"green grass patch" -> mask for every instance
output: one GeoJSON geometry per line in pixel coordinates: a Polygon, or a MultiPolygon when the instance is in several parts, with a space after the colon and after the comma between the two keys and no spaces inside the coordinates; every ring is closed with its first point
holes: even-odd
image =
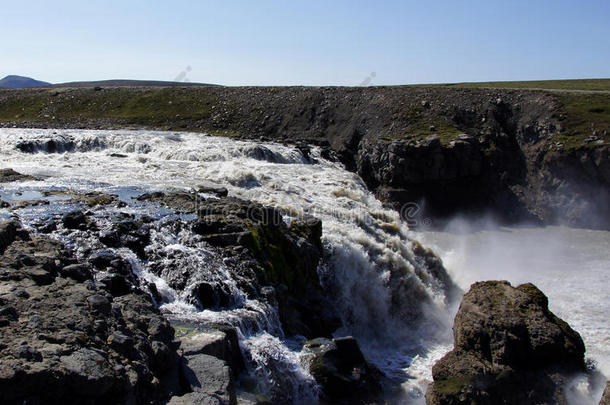
{"type": "Polygon", "coordinates": [[[49,103],[50,95],[46,94],[29,94],[21,96],[16,89],[8,101],[0,106],[0,121],[7,122],[34,121],[46,119],[43,114],[43,108],[49,103]]]}
{"type": "Polygon", "coordinates": [[[529,81],[507,81],[485,82],[455,83],[424,85],[413,85],[424,87],[446,87],[469,88],[486,88],[509,89],[537,89],[560,90],[573,90],[596,91],[610,91],[610,79],[575,79],[573,80],[551,80],[529,81]]]}
{"type": "Polygon", "coordinates": [[[214,136],[223,137],[236,138],[241,137],[241,134],[237,132],[223,131],[213,130],[209,130],[204,132],[208,134],[214,136]]]}
{"type": "Polygon", "coordinates": [[[405,120],[408,124],[404,132],[398,133],[393,133],[382,136],[382,138],[411,140],[418,141],[426,138],[431,135],[438,135],[440,139],[441,144],[446,145],[450,142],[457,139],[457,135],[465,133],[464,131],[457,127],[455,123],[448,118],[440,115],[436,115],[432,112],[424,107],[419,105],[410,107],[405,114],[405,120]]]}
{"type": "Polygon", "coordinates": [[[182,325],[172,325],[175,331],[175,337],[178,338],[182,338],[196,334],[199,331],[195,328],[190,326],[182,325]]]}
{"type": "Polygon", "coordinates": [[[567,149],[573,149],[581,147],[593,146],[597,144],[591,137],[596,137],[598,141],[602,141],[606,143],[610,143],[610,94],[563,94],[558,96],[561,103],[564,114],[560,119],[561,129],[560,133],[552,138],[554,142],[559,142],[567,149]]]}
{"type": "Polygon", "coordinates": [[[208,89],[156,88],[135,89],[130,88],[110,88],[101,90],[87,89],[65,89],[53,90],[47,89],[29,93],[18,90],[6,97],[0,106],[0,121],[47,121],[54,116],[57,120],[80,118],[95,119],[112,118],[121,119],[133,124],[152,125],[162,125],[166,123],[175,123],[181,120],[195,120],[209,117],[215,101],[208,89]]]}
{"type": "Polygon", "coordinates": [[[454,395],[460,393],[462,389],[471,384],[473,380],[471,376],[466,376],[464,377],[460,377],[452,378],[444,380],[439,380],[434,382],[434,387],[436,391],[444,395],[454,395]]]}

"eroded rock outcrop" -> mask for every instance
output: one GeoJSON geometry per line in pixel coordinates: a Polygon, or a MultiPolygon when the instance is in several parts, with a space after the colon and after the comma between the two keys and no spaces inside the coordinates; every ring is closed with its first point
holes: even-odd
{"type": "Polygon", "coordinates": [[[569,377],[585,371],[584,355],[585,349],[581,336],[565,322],[549,311],[547,297],[532,284],[524,284],[514,288],[506,281],[489,281],[474,283],[469,292],[465,294],[455,319],[454,328],[454,349],[437,362],[433,368],[433,381],[426,394],[427,403],[431,405],[469,403],[486,404],[514,403],[565,404],[563,387],[569,377]]]}
{"type": "MultiPolygon", "coordinates": [[[[180,211],[197,213],[198,218],[189,225],[191,230],[211,245],[221,250],[227,261],[235,270],[239,286],[253,297],[259,297],[277,306],[284,331],[291,336],[297,334],[312,338],[323,336],[329,337],[340,325],[340,321],[322,290],[316,269],[322,256],[322,225],[320,220],[309,217],[286,224],[279,210],[231,197],[203,200],[193,194],[179,192],[146,194],[138,198],[142,201],[152,201],[180,211]]],[[[201,280],[192,290],[192,302],[202,308],[231,307],[234,297],[220,285],[201,280]]],[[[181,289],[196,282],[192,274],[164,275],[173,287],[181,289]]]]}
{"type": "Polygon", "coordinates": [[[7,404],[159,403],[180,391],[177,375],[178,357],[175,350],[173,329],[158,311],[148,295],[134,285],[121,294],[111,294],[106,285],[93,277],[93,269],[90,263],[79,263],[73,254],[59,242],[24,231],[16,222],[5,222],[0,225],[2,237],[2,255],[0,259],[0,329],[3,337],[0,343],[0,402],[7,404]]]}

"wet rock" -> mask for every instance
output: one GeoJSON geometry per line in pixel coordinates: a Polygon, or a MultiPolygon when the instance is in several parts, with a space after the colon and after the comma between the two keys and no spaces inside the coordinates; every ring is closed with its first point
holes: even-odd
{"type": "Polygon", "coordinates": [[[45,197],[62,197],[61,200],[76,203],[84,204],[90,207],[93,207],[101,205],[107,205],[114,204],[118,201],[118,197],[116,195],[103,193],[94,191],[86,192],[76,192],[68,190],[46,190],[41,193],[45,197]]]}
{"type": "Polygon", "coordinates": [[[174,210],[184,212],[195,212],[198,206],[199,198],[195,193],[179,192],[166,193],[160,192],[156,192],[150,193],[143,194],[137,197],[137,201],[143,201],[154,202],[174,210]]]}
{"type": "Polygon", "coordinates": [[[253,159],[265,161],[273,163],[287,163],[281,155],[274,152],[268,148],[262,145],[258,145],[253,147],[245,153],[247,157],[249,157],[253,159]]]}
{"type": "Polygon", "coordinates": [[[69,229],[85,229],[88,221],[86,215],[81,211],[74,211],[63,215],[62,220],[63,226],[69,229]]]}
{"type": "Polygon", "coordinates": [[[111,266],[111,263],[115,260],[119,258],[114,252],[101,250],[100,251],[96,251],[91,254],[88,259],[89,263],[94,267],[99,270],[104,270],[111,266]]]}
{"type": "Polygon", "coordinates": [[[454,349],[433,366],[434,383],[429,387],[426,396],[428,404],[447,404],[473,402],[485,404],[500,403],[563,403],[563,387],[569,375],[585,371],[584,358],[585,347],[580,336],[563,321],[550,312],[546,296],[532,284],[524,284],[515,288],[505,281],[476,282],[464,297],[454,323],[454,349]]]}
{"type": "Polygon", "coordinates": [[[182,363],[182,375],[185,382],[192,392],[206,395],[216,399],[221,404],[231,405],[236,404],[236,396],[232,374],[227,364],[223,361],[215,357],[204,354],[196,354],[198,355],[184,356],[182,363]]]}
{"type": "Polygon", "coordinates": [[[227,290],[224,286],[218,283],[200,282],[191,288],[188,298],[189,302],[193,303],[201,309],[220,308],[229,308],[236,304],[231,292],[227,290]]]}
{"type": "Polygon", "coordinates": [[[14,238],[0,256],[0,326],[2,337],[0,348],[0,403],[13,404],[31,403],[56,405],[70,403],[108,403],[125,404],[165,402],[172,396],[181,393],[178,382],[178,359],[173,342],[173,330],[151,302],[149,296],[131,284],[131,292],[109,300],[112,295],[103,285],[94,283],[87,277],[80,277],[90,269],[87,265],[78,262],[71,252],[58,242],[36,235],[31,235],[18,228],[14,238]],[[65,277],[55,277],[56,273],[65,277]]]}
{"type": "Polygon", "coordinates": [[[206,193],[213,194],[219,197],[225,197],[229,194],[227,188],[222,186],[211,183],[204,183],[206,184],[201,184],[197,186],[197,191],[200,193],[206,193]]]}
{"type": "Polygon", "coordinates": [[[313,355],[310,365],[310,371],[312,375],[320,385],[324,394],[331,403],[351,403],[355,401],[365,404],[367,399],[372,400],[381,390],[379,379],[381,375],[380,371],[368,363],[361,352],[357,342],[353,337],[344,337],[331,340],[327,339],[316,339],[305,344],[305,350],[313,355]]]}
{"type": "Polygon", "coordinates": [[[38,180],[34,177],[29,175],[20,174],[12,169],[8,168],[9,169],[0,169],[0,183],[14,182],[19,181],[23,181],[38,180]]]}
{"type": "Polygon", "coordinates": [[[57,230],[57,224],[55,221],[51,220],[46,220],[36,225],[37,230],[41,233],[46,234],[48,234],[53,232],[57,230]]]}
{"type": "Polygon", "coordinates": [[[245,369],[245,365],[238,342],[237,333],[235,329],[231,327],[219,325],[217,329],[190,334],[180,339],[181,343],[180,348],[182,355],[186,357],[198,354],[206,354],[226,361],[234,376],[238,376],[245,369]]]}
{"type": "MultiPolygon", "coordinates": [[[[322,222],[311,217],[286,225],[279,210],[233,197],[200,200],[197,205],[198,219],[190,223],[191,230],[212,246],[222,249],[223,257],[235,266],[239,285],[253,297],[258,296],[260,287],[275,286],[279,313],[285,332],[291,335],[298,334],[308,337],[330,336],[340,323],[339,319],[322,290],[317,272],[317,267],[322,255],[322,222]]],[[[167,271],[168,261],[175,261],[170,256],[159,260],[152,260],[151,270],[157,274],[162,274],[173,288],[183,289],[188,285],[196,286],[191,290],[191,302],[198,304],[201,308],[228,307],[234,305],[234,299],[228,290],[207,280],[197,279],[197,274],[186,274],[179,271],[167,271]]],[[[184,209],[183,193],[156,193],[145,198],[161,202],[171,208],[184,209]]]]}

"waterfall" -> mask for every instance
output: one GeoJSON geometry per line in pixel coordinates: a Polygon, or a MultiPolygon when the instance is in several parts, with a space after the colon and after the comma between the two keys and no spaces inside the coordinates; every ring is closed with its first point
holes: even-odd
{"type": "MultiPolygon", "coordinates": [[[[430,366],[450,347],[450,295],[453,285],[439,261],[419,245],[397,212],[384,208],[356,174],[347,171],[340,163],[327,159],[321,149],[314,147],[306,153],[292,145],[236,140],[199,134],[139,131],[43,130],[0,129],[2,165],[46,180],[26,182],[5,188],[3,198],[11,193],[10,187],[33,192],[51,188],[84,191],[114,192],[129,205],[122,210],[137,215],[152,215],[155,219],[147,249],[150,259],[144,263],[132,252],[119,249],[113,252],[128,260],[144,286],[156,284],[160,308],[168,317],[192,322],[225,323],[238,328],[242,350],[249,361],[250,371],[258,378],[261,391],[277,400],[310,403],[317,395],[318,388],[302,363],[301,337],[285,336],[275,308],[269,303],[248,298],[219,254],[186,229],[176,225],[190,220],[149,204],[136,203],[129,197],[153,190],[194,189],[204,181],[226,186],[230,195],[278,208],[288,219],[310,214],[322,220],[324,258],[318,270],[322,283],[342,317],[343,325],[336,336],[352,335],[357,338],[366,357],[396,384],[402,384],[408,391],[405,401],[420,401],[430,376],[430,366]],[[205,309],[190,298],[192,289],[204,281],[232,297],[217,308],[205,309]],[[182,281],[183,289],[174,288],[177,269],[196,269],[197,276],[182,281]]],[[[53,206],[21,209],[17,213],[26,224],[61,209],[62,203],[53,206]]],[[[56,236],[75,246],[90,246],[93,242],[80,239],[78,232],[67,235],[58,231],[56,236]]],[[[109,212],[94,212],[100,230],[108,226],[109,212]]]]}

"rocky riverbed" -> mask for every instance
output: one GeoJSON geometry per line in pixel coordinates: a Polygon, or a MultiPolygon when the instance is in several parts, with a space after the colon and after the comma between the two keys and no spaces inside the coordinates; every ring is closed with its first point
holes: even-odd
{"type": "MultiPolygon", "coordinates": [[[[239,299],[226,283],[204,279],[206,275],[179,267],[181,253],[150,249],[151,235],[155,228],[153,218],[120,215],[107,221],[89,211],[76,210],[28,223],[29,232],[16,220],[0,222],[2,331],[0,392],[3,403],[210,403],[236,404],[236,380],[246,368],[234,325],[219,317],[218,322],[183,322],[188,319],[159,312],[159,305],[167,300],[155,285],[138,276],[133,264],[118,252],[125,248],[147,261],[151,272],[166,279],[169,287],[177,291],[186,290],[185,299],[201,310],[240,307],[239,299]],[[66,236],[70,246],[60,242],[60,235],[66,236]],[[174,330],[168,319],[178,326],[174,330]]],[[[285,225],[279,212],[232,197],[195,202],[193,194],[141,194],[139,201],[153,200],[182,212],[199,211],[198,219],[187,222],[179,220],[163,225],[174,228],[187,227],[203,242],[217,248],[218,259],[229,265],[237,284],[250,298],[270,303],[270,310],[277,311],[284,333],[312,338],[330,336],[342,324],[321,289],[316,270],[321,253],[321,222],[315,219],[285,225]]],[[[330,397],[371,394],[370,383],[379,391],[379,372],[363,368],[359,379],[351,376],[352,369],[366,363],[354,338],[344,338],[335,342],[326,339],[311,349],[311,356],[322,358],[315,374],[330,397]],[[336,370],[336,363],[353,360],[357,363],[336,370]]],[[[98,199],[89,206],[94,210],[107,205],[121,205],[116,198],[98,199]]],[[[69,196],[78,201],[79,194],[69,196]]],[[[12,181],[18,176],[10,172],[12,181]]]]}
{"type": "MultiPolygon", "coordinates": [[[[326,147],[252,142],[179,133],[92,131],[6,131],[1,153],[18,170],[2,169],[2,238],[2,327],[11,337],[1,349],[2,380],[5,403],[59,403],[346,403],[421,402],[431,365],[448,350],[451,307],[460,293],[437,256],[411,237],[407,227],[397,212],[384,208],[357,175],[347,172],[326,147]],[[84,390],[80,387],[91,383],[94,389],[84,390]]],[[[491,326],[486,320],[474,333],[483,335],[488,328],[513,334],[513,320],[502,305],[481,309],[499,322],[491,326]]],[[[543,313],[557,325],[565,325],[549,314],[538,293],[507,306],[524,306],[526,316],[543,313]]],[[[489,367],[495,372],[522,372],[513,362],[504,363],[491,359],[489,367]]],[[[528,330],[506,344],[528,345],[529,324],[514,327],[528,330]]],[[[494,388],[475,388],[484,396],[494,388]]],[[[581,360],[575,371],[587,373],[581,360]]],[[[578,341],[573,332],[565,332],[571,341],[578,341]]],[[[477,348],[462,348],[475,357],[477,348]]],[[[565,380],[556,379],[553,390],[565,380]]],[[[447,378],[435,372],[435,380],[447,378]]]]}

